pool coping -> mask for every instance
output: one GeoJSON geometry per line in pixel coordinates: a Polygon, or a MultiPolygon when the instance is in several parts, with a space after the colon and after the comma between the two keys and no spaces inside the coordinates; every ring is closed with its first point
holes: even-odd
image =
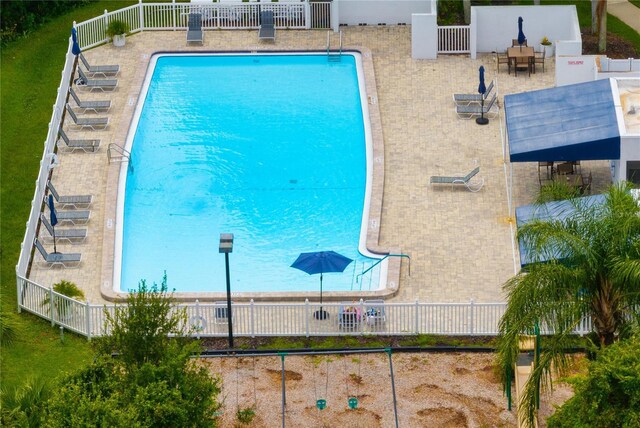
{"type": "MultiPolygon", "coordinates": [[[[372,177],[366,239],[366,249],[375,255],[400,254],[400,248],[383,248],[379,243],[384,187],[384,144],[381,118],[378,102],[375,74],[371,50],[365,47],[344,47],[342,52],[358,52],[361,56],[367,98],[372,144],[372,177]]],[[[118,184],[121,163],[117,162],[108,165],[107,172],[105,204],[105,213],[100,290],[102,297],[109,301],[122,302],[127,299],[128,293],[114,292],[112,282],[114,268],[117,200],[118,184]]],[[[184,54],[192,51],[170,51],[158,50],[140,56],[138,69],[131,82],[131,91],[128,95],[129,101],[122,110],[123,118],[114,136],[114,141],[126,141],[130,126],[152,55],[177,53],[184,54]]],[[[400,257],[388,257],[383,263],[387,265],[386,287],[380,290],[351,292],[335,291],[323,292],[323,299],[330,301],[392,297],[398,292],[401,264],[400,257]]],[[[239,301],[299,301],[305,299],[315,299],[318,295],[316,290],[307,292],[242,292],[232,293],[232,299],[239,301]]],[[[196,293],[176,292],[171,295],[176,301],[216,301],[226,299],[226,293],[216,292],[200,292],[196,293]]],[[[247,54],[300,52],[317,53],[324,53],[323,51],[303,49],[273,50],[258,49],[254,50],[193,50],[197,54],[216,53],[240,53],[247,54]]]]}

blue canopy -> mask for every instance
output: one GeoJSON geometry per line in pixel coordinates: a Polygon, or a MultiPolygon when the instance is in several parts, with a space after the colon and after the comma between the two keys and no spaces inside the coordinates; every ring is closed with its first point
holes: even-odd
{"type": "MultiPolygon", "coordinates": [[[[556,220],[563,220],[573,215],[575,211],[575,203],[569,200],[564,200],[560,201],[554,201],[539,205],[535,204],[518,207],[515,209],[517,229],[522,226],[535,220],[545,221],[556,220]]],[[[596,204],[604,204],[606,200],[606,195],[602,194],[579,198],[579,203],[589,206],[596,204]]],[[[533,260],[528,253],[527,249],[523,244],[521,240],[519,240],[520,265],[523,267],[533,262],[533,260]]]]}
{"type": "Polygon", "coordinates": [[[602,160],[620,159],[620,136],[610,80],[600,80],[504,96],[506,123],[511,162],[602,160]]]}

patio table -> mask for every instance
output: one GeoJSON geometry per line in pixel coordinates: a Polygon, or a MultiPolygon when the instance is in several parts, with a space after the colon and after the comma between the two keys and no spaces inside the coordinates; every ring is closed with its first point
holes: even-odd
{"type": "Polygon", "coordinates": [[[530,75],[531,73],[531,68],[535,57],[534,48],[532,47],[521,47],[511,47],[507,49],[507,55],[509,60],[514,66],[514,72],[517,77],[517,72],[518,66],[526,65],[530,75]]]}

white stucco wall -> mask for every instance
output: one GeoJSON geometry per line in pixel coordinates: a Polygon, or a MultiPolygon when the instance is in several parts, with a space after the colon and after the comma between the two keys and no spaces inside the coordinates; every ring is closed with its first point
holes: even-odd
{"type": "Polygon", "coordinates": [[[578,83],[592,81],[596,80],[597,75],[596,56],[558,56],[554,59],[556,60],[556,86],[561,86],[578,83]]]}
{"type": "Polygon", "coordinates": [[[436,14],[413,14],[411,24],[412,58],[415,59],[437,59],[438,38],[437,25],[437,18],[436,14]]]}
{"type": "Polygon", "coordinates": [[[412,14],[417,13],[431,13],[433,3],[429,0],[333,0],[339,2],[339,24],[356,25],[365,23],[368,25],[377,25],[381,23],[388,25],[396,25],[400,23],[410,25],[412,21],[412,14]]]}
{"type": "Polygon", "coordinates": [[[581,45],[580,30],[575,6],[475,6],[471,8],[472,20],[472,40],[476,40],[475,46],[472,42],[472,59],[479,52],[503,51],[512,44],[512,39],[516,39],[518,34],[518,17],[523,17],[523,30],[529,46],[533,46],[536,50],[540,50],[540,40],[546,36],[554,43],[559,40],[577,41],[581,45]]]}

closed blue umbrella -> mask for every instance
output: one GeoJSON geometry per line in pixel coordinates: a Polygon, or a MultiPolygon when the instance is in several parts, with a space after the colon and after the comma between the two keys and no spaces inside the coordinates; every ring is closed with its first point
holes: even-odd
{"type": "Polygon", "coordinates": [[[72,28],[71,32],[73,45],[72,46],[72,53],[77,56],[81,53],[81,50],[78,43],[77,36],[77,31],[75,27],[72,27],[72,28]]]}
{"type": "Polygon", "coordinates": [[[49,194],[48,199],[48,204],[50,211],[50,221],[53,231],[52,236],[53,234],[54,249],[54,253],[58,252],[57,251],[56,247],[55,228],[56,224],[57,226],[58,221],[55,208],[53,195],[49,194]]]}
{"type": "Polygon", "coordinates": [[[523,32],[522,27],[523,19],[524,18],[520,17],[518,19],[518,38],[517,36],[518,43],[520,46],[521,49],[522,47],[522,46],[526,40],[526,38],[523,32]]]}
{"type": "MultiPolygon", "coordinates": [[[[322,305],[322,289],[323,273],[336,272],[342,272],[353,260],[337,253],[333,251],[321,251],[319,252],[301,253],[291,266],[292,267],[303,271],[309,274],[315,274],[320,273],[320,305],[322,305]]],[[[315,318],[320,319],[326,319],[329,315],[323,310],[321,306],[319,311],[314,314],[315,318]]]]}
{"type": "Polygon", "coordinates": [[[479,66],[479,84],[478,91],[481,95],[481,117],[476,119],[476,123],[481,125],[485,125],[489,122],[487,118],[484,118],[484,102],[485,94],[487,89],[486,88],[484,76],[485,70],[483,66],[479,66]]]}

